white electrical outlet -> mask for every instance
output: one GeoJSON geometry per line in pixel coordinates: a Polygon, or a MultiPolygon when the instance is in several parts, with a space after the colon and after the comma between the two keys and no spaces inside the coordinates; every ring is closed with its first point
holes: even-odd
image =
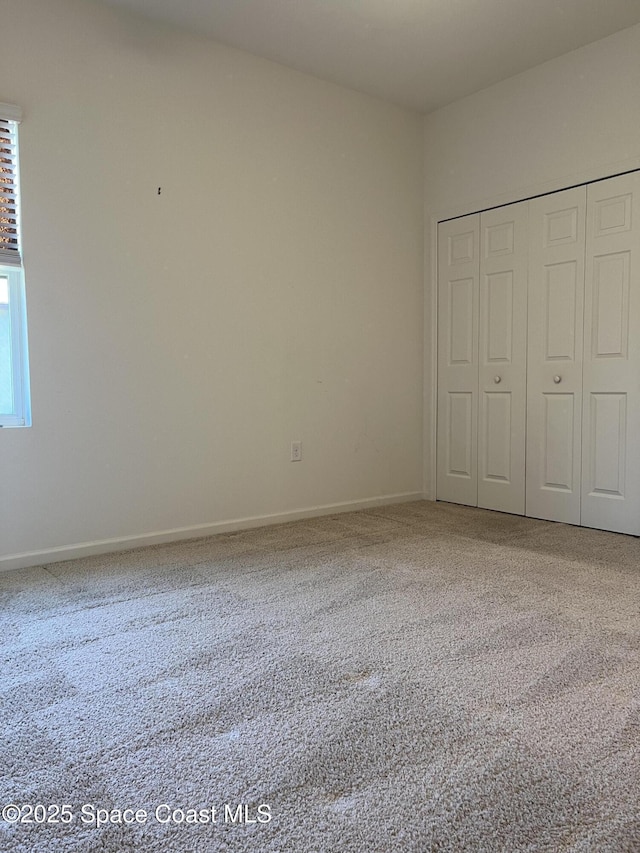
{"type": "Polygon", "coordinates": [[[293,441],[291,444],[291,461],[293,462],[302,461],[302,445],[301,441],[293,441]]]}

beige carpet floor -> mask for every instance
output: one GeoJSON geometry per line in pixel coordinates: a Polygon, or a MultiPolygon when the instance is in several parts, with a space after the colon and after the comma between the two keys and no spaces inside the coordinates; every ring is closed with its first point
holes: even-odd
{"type": "Polygon", "coordinates": [[[375,853],[379,851],[589,851],[611,853],[640,852],[640,543],[634,538],[448,505],[419,502],[6,573],[0,579],[2,657],[0,806],[6,806],[0,828],[0,851],[49,853],[198,853],[222,851],[269,853],[375,853]],[[114,822],[134,815],[124,809],[144,810],[147,817],[134,825],[114,822]]]}

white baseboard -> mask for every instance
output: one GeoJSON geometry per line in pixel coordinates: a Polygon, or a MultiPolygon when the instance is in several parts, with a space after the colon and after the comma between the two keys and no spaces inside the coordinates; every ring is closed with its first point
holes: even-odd
{"type": "Polygon", "coordinates": [[[254,528],[303,519],[424,499],[422,492],[414,492],[379,496],[367,499],[318,506],[275,514],[257,516],[178,528],[144,534],[85,542],[0,557],[0,572],[31,567],[83,557],[127,550],[139,547],[208,536],[222,533],[254,528]]]}

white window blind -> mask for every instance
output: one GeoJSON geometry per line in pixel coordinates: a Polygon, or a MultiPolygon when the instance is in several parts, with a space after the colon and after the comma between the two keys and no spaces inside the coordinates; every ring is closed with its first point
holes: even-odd
{"type": "Polygon", "coordinates": [[[19,108],[0,103],[0,265],[21,266],[19,208],[18,140],[17,136],[20,117],[19,108]]]}

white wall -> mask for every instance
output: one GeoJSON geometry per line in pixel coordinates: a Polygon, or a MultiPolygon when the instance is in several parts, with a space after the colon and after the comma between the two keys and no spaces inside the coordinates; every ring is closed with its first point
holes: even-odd
{"type": "Polygon", "coordinates": [[[24,249],[29,319],[33,428],[0,431],[0,565],[7,567],[78,553],[75,544],[132,537],[204,525],[203,532],[225,522],[422,492],[423,127],[417,115],[185,33],[155,25],[85,0],[3,0],[0,101],[18,103],[24,110],[21,138],[24,249]],[[292,439],[303,440],[303,462],[289,463],[292,439]]]}
{"type": "Polygon", "coordinates": [[[425,215],[426,229],[425,364],[425,494],[433,498],[435,487],[435,230],[436,219],[460,215],[620,172],[626,169],[640,168],[640,26],[636,26],[546,63],[436,111],[425,118],[425,215]]]}

